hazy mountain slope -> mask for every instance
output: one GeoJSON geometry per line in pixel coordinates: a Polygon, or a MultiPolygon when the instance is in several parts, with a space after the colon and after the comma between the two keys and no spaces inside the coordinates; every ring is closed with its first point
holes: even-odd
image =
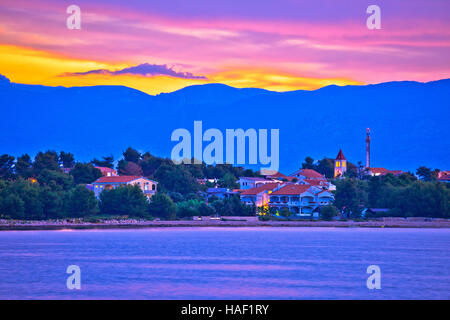
{"type": "Polygon", "coordinates": [[[340,147],[349,161],[364,160],[365,127],[372,128],[372,165],[390,168],[412,170],[421,165],[450,169],[450,141],[448,133],[450,79],[427,83],[407,82],[395,82],[363,86],[327,87],[314,91],[298,91],[278,93],[260,89],[238,89],[219,84],[188,87],[172,93],[151,96],[130,88],[117,86],[76,87],[72,88],[21,85],[0,81],[0,153],[19,155],[25,152],[33,153],[43,149],[67,150],[73,152],[80,159],[85,160],[112,153],[119,157],[120,151],[129,145],[162,156],[169,156],[174,143],[169,140],[173,129],[182,127],[193,131],[193,120],[202,120],[204,128],[280,129],[280,154],[281,170],[288,173],[296,169],[307,154],[319,159],[324,156],[335,157],[340,147]]]}

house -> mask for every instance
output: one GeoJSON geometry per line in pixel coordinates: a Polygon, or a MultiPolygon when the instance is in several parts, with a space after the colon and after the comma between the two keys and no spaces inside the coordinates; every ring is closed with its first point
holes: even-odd
{"type": "Polygon", "coordinates": [[[367,168],[366,171],[368,175],[373,176],[383,176],[389,173],[393,174],[394,176],[398,176],[404,173],[400,170],[390,170],[383,168],[367,168]]]}
{"type": "Polygon", "coordinates": [[[287,184],[272,192],[269,197],[269,207],[277,209],[288,208],[293,214],[302,217],[311,217],[318,218],[318,214],[321,206],[325,206],[331,204],[334,200],[333,194],[327,190],[320,190],[319,188],[308,185],[300,184],[287,184]]]}
{"type": "Polygon", "coordinates": [[[314,186],[325,190],[334,191],[336,190],[336,186],[331,183],[327,181],[321,180],[305,179],[298,182],[300,184],[314,186]]]}
{"type": "Polygon", "coordinates": [[[238,192],[231,190],[227,188],[209,188],[206,193],[207,193],[207,200],[214,196],[220,199],[230,198],[233,196],[238,194],[238,192]]]}
{"type": "Polygon", "coordinates": [[[325,176],[312,169],[300,169],[290,175],[290,177],[294,177],[298,179],[299,181],[306,180],[317,180],[326,181],[326,180],[325,176]]]}
{"type": "Polygon", "coordinates": [[[157,186],[158,182],[151,180],[141,176],[103,176],[95,181],[92,185],[93,185],[93,190],[97,199],[103,190],[115,189],[121,186],[132,185],[138,185],[143,192],[145,196],[149,199],[155,194],[157,190],[157,186]]]}
{"type": "Polygon", "coordinates": [[[254,205],[257,207],[263,207],[269,205],[269,195],[272,191],[280,186],[280,183],[267,183],[254,188],[243,190],[240,195],[241,201],[247,205],[254,205]]]}
{"type": "Polygon", "coordinates": [[[197,183],[203,185],[205,185],[207,183],[214,184],[212,185],[217,185],[218,181],[219,180],[215,178],[211,179],[203,178],[201,179],[197,179],[197,183]]]}
{"type": "Polygon", "coordinates": [[[103,177],[104,176],[118,176],[117,170],[107,167],[103,167],[95,166],[95,168],[101,171],[103,177]]]}
{"type": "Polygon", "coordinates": [[[438,181],[443,182],[450,183],[450,171],[440,171],[438,174],[438,178],[437,176],[438,181]]]}
{"type": "Polygon", "coordinates": [[[257,177],[240,177],[238,181],[238,182],[240,185],[240,189],[243,190],[254,188],[260,185],[268,183],[274,183],[272,182],[274,181],[263,178],[257,177]]]}

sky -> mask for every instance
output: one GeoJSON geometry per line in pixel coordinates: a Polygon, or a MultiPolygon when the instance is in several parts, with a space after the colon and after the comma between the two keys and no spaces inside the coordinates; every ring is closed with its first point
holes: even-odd
{"type": "Polygon", "coordinates": [[[0,72],[13,82],[57,86],[124,85],[151,94],[174,91],[193,84],[221,83],[236,87],[257,87],[275,91],[314,90],[331,84],[352,85],[409,80],[426,82],[450,77],[450,0],[370,0],[313,0],[304,1],[294,0],[226,0],[166,0],[162,1],[110,0],[0,0],[0,72]],[[378,4],[381,14],[381,29],[369,30],[366,25],[368,5],[378,4]],[[69,30],[65,22],[70,15],[66,11],[71,4],[81,8],[81,30],[69,30]]]}

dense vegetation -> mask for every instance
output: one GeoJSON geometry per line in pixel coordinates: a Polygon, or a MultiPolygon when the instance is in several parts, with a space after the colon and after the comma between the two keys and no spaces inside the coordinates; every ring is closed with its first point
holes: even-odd
{"type": "MultiPolygon", "coordinates": [[[[418,168],[415,176],[411,173],[404,173],[398,176],[390,174],[372,177],[365,174],[365,169],[360,161],[357,165],[347,162],[347,170],[343,179],[331,180],[336,186],[334,208],[322,208],[321,213],[322,218],[327,219],[337,215],[340,210],[346,216],[352,218],[361,218],[364,208],[389,209],[383,213],[377,213],[377,216],[418,217],[441,217],[450,218],[450,184],[443,183],[437,181],[438,169],[433,169],[422,166],[418,168]]],[[[327,158],[317,161],[307,156],[302,164],[303,168],[313,169],[324,175],[329,179],[333,179],[334,171],[334,160],[327,158]]],[[[372,217],[369,211],[366,217],[372,217]]]]}
{"type": "Polygon", "coordinates": [[[450,218],[450,185],[445,183],[431,180],[426,182],[423,177],[419,180],[408,172],[396,177],[391,174],[383,176],[370,177],[364,180],[359,180],[352,178],[344,179],[335,181],[337,188],[335,196],[335,206],[350,217],[355,218],[359,218],[363,208],[384,208],[390,210],[376,215],[407,217],[437,217],[450,218]]]}
{"type": "MultiPolygon", "coordinates": [[[[149,203],[139,188],[134,185],[102,192],[99,200],[84,186],[100,178],[101,172],[94,166],[99,166],[113,168],[115,162],[113,156],[106,156],[101,159],[93,159],[90,163],[76,162],[73,154],[62,151],[58,153],[54,151],[39,152],[33,160],[27,153],[17,158],[10,155],[0,155],[0,218],[33,219],[75,218],[97,216],[124,216],[167,219],[186,218],[196,215],[207,216],[216,214],[223,215],[253,215],[256,208],[244,205],[238,196],[228,199],[218,199],[214,197],[205,202],[205,192],[208,187],[213,187],[212,183],[198,184],[197,179],[217,179],[219,187],[235,188],[237,178],[241,176],[258,176],[258,172],[229,165],[175,165],[170,159],[153,156],[148,152],[142,154],[129,147],[117,163],[117,169],[121,175],[142,175],[159,182],[158,192],[149,203]],[[63,172],[63,168],[71,168],[69,175],[63,172]]],[[[349,164],[345,178],[332,181],[337,187],[334,206],[322,207],[321,214],[322,219],[332,219],[340,212],[351,218],[360,218],[364,208],[381,208],[390,209],[382,215],[408,217],[443,217],[450,218],[450,184],[441,183],[437,181],[438,170],[422,167],[418,168],[416,173],[419,178],[409,172],[396,177],[390,174],[385,176],[369,177],[363,174],[362,164],[354,165],[349,164]]],[[[317,161],[307,157],[301,167],[315,169],[329,178],[333,176],[334,161],[328,158],[317,161]]],[[[289,216],[289,212],[281,211],[280,216],[289,216]]]]}
{"type": "Polygon", "coordinates": [[[30,219],[42,219],[95,216],[128,216],[145,218],[158,217],[165,219],[183,218],[195,215],[212,215],[216,213],[230,215],[249,215],[255,213],[254,209],[243,205],[238,196],[231,199],[210,199],[208,205],[204,199],[204,191],[213,185],[207,182],[203,185],[198,183],[197,179],[217,179],[219,187],[236,188],[236,179],[240,176],[257,176],[256,172],[229,165],[175,165],[171,160],[154,156],[147,152],[142,154],[131,148],[123,151],[123,158],[118,161],[117,168],[121,175],[142,175],[159,182],[158,191],[150,204],[139,188],[130,186],[102,192],[99,201],[95,198],[94,193],[86,188],[84,184],[89,184],[101,177],[101,173],[95,166],[114,168],[114,157],[106,156],[101,159],[94,159],[89,163],[76,162],[73,154],[62,151],[58,154],[54,151],[39,152],[33,160],[26,154],[16,158],[10,155],[0,155],[0,218],[30,219]],[[62,168],[71,168],[69,175],[64,173],[62,168]]]}

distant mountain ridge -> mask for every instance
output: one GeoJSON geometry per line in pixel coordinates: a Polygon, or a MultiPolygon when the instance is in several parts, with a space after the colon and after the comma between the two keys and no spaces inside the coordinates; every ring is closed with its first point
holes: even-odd
{"type": "Polygon", "coordinates": [[[51,87],[10,83],[6,77],[0,76],[0,104],[1,108],[0,127],[0,153],[19,155],[26,152],[32,155],[39,150],[53,149],[73,152],[78,159],[84,161],[112,153],[118,158],[120,152],[129,146],[161,156],[169,156],[174,143],[170,141],[171,132],[179,127],[193,131],[193,120],[202,120],[204,128],[232,129],[241,128],[269,129],[280,128],[280,170],[287,174],[299,168],[306,155],[318,159],[325,156],[334,158],[341,147],[348,161],[355,163],[365,160],[365,128],[370,127],[372,131],[372,166],[392,169],[413,170],[421,165],[443,169],[450,169],[450,145],[448,120],[450,115],[450,79],[446,79],[424,83],[409,81],[384,83],[360,86],[328,86],[312,91],[274,92],[258,88],[239,89],[220,84],[211,84],[191,86],[174,92],[154,96],[123,86],[63,87],[51,87]]]}

